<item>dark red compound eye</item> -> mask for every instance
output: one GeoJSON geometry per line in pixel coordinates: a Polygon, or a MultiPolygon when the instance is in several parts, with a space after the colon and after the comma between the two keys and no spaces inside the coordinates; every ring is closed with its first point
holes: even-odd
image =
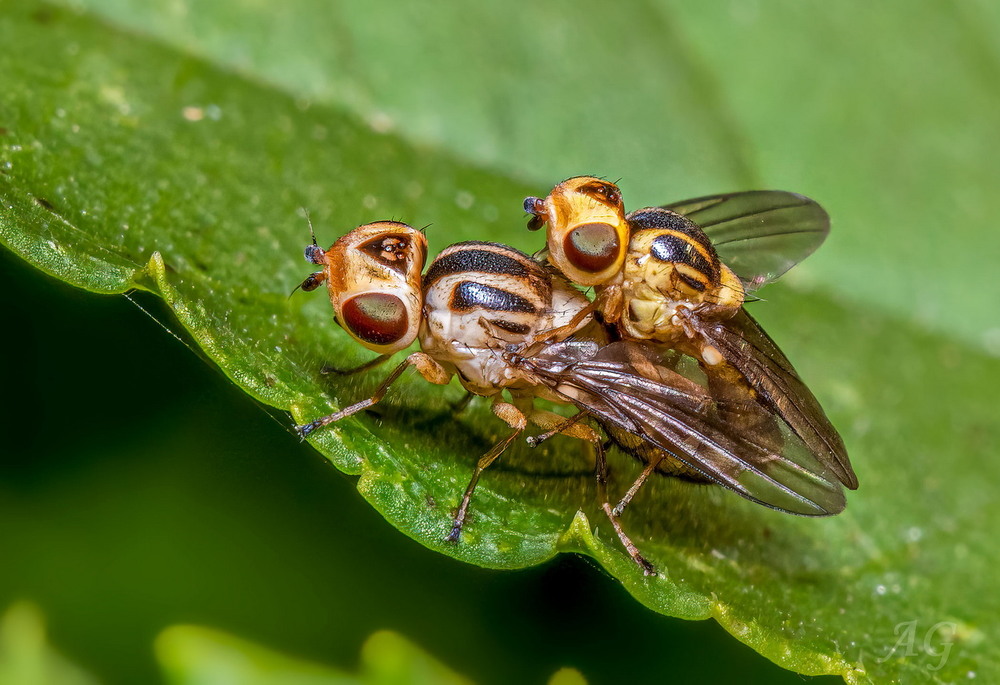
{"type": "Polygon", "coordinates": [[[356,336],[364,342],[374,345],[389,345],[401,339],[408,331],[408,314],[402,301],[394,295],[382,293],[368,293],[353,297],[345,302],[342,307],[343,324],[356,336]]]}
{"type": "Polygon", "coordinates": [[[606,223],[591,223],[578,226],[568,233],[564,242],[564,250],[567,257],[574,267],[592,273],[598,273],[612,266],[618,257],[620,247],[617,233],[614,227],[606,223]]]}

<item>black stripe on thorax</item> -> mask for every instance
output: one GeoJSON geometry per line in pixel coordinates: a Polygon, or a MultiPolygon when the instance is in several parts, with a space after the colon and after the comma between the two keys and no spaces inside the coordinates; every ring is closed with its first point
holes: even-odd
{"type": "Polygon", "coordinates": [[[718,259],[713,245],[705,233],[691,220],[679,214],[660,208],[647,208],[634,212],[628,216],[630,230],[634,233],[645,230],[656,230],[665,232],[654,238],[650,244],[650,253],[656,259],[663,262],[678,262],[687,264],[703,273],[714,282],[718,278],[719,270],[718,259]]]}
{"type": "Polygon", "coordinates": [[[633,211],[626,218],[632,231],[663,229],[677,230],[686,232],[692,228],[697,228],[696,224],[690,219],[678,213],[659,207],[652,207],[633,211]]]}
{"type": "Polygon", "coordinates": [[[454,288],[449,304],[450,310],[458,312],[465,312],[478,308],[493,311],[535,313],[536,309],[533,304],[524,298],[512,292],[477,282],[469,281],[462,281],[454,288]]]}
{"type": "Polygon", "coordinates": [[[442,277],[458,273],[484,273],[507,274],[517,277],[524,277],[530,274],[525,264],[514,256],[491,250],[475,248],[475,246],[499,247],[526,260],[530,258],[511,248],[493,243],[474,241],[470,241],[451,246],[452,251],[436,259],[431,265],[423,279],[423,286],[425,290],[442,277]]]}
{"type": "Polygon", "coordinates": [[[691,241],[698,244],[709,254],[715,254],[715,249],[711,241],[705,233],[697,224],[687,217],[663,208],[654,207],[638,210],[628,215],[627,220],[633,233],[643,230],[665,229],[683,233],[691,241]]]}
{"type": "Polygon", "coordinates": [[[678,235],[674,233],[663,233],[652,240],[650,244],[650,255],[659,261],[667,263],[673,262],[686,264],[705,274],[709,278],[714,280],[718,274],[718,266],[708,260],[693,241],[686,235],[678,235]]]}

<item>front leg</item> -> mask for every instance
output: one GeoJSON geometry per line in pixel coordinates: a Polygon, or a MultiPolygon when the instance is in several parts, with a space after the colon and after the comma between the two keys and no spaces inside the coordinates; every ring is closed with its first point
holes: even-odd
{"type": "Polygon", "coordinates": [[[418,352],[410,355],[390,373],[371,396],[332,414],[317,419],[305,424],[296,426],[295,430],[303,439],[319,428],[346,418],[372,406],[381,401],[389,388],[409,366],[414,366],[417,370],[427,381],[437,384],[447,384],[450,379],[450,373],[425,353],[418,352]]]}
{"type": "Polygon", "coordinates": [[[349,376],[368,371],[379,366],[391,358],[392,354],[385,354],[353,367],[345,368],[341,368],[326,364],[321,370],[322,374],[342,376],[349,376]]]}
{"type": "Polygon", "coordinates": [[[573,334],[582,328],[593,316],[595,309],[598,305],[598,301],[595,300],[579,310],[568,323],[558,327],[545,330],[527,339],[524,343],[526,347],[539,342],[561,341],[573,334]]]}

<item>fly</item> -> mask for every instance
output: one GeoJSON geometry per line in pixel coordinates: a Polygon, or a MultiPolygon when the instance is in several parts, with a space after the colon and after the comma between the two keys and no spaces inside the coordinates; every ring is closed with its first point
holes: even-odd
{"type": "Polygon", "coordinates": [[[547,260],[575,283],[596,288],[592,307],[625,344],[606,347],[572,365],[560,364],[548,354],[513,361],[532,368],[548,384],[574,389],[602,407],[614,397],[634,409],[625,419],[604,424],[610,435],[648,465],[630,493],[654,470],[719,483],[754,501],[791,513],[820,516],[839,513],[846,505],[840,485],[856,490],[858,483],[841,438],[790,362],[743,306],[750,293],[775,280],[821,245],[829,230],[829,216],[817,203],[801,195],[780,191],[754,191],[715,195],[626,213],[617,185],[594,177],[575,177],[558,184],[546,198],[527,197],[523,207],[531,215],[529,230],[547,226],[547,260]],[[690,413],[688,398],[658,406],[653,400],[667,395],[654,387],[627,387],[636,358],[653,370],[639,375],[652,383],[662,371],[692,381],[708,392],[712,409],[705,415],[690,413]]]}
{"type": "Polygon", "coordinates": [[[542,383],[526,366],[509,362],[505,350],[523,345],[556,328],[565,333],[540,346],[542,350],[571,336],[580,341],[589,340],[598,348],[606,341],[603,328],[581,313],[589,309],[589,300],[560,274],[519,251],[497,243],[473,241],[452,245],[440,253],[421,278],[427,251],[425,235],[404,223],[384,221],[357,227],[324,251],[314,243],[306,248],[306,260],[323,267],[302,282],[303,290],[312,290],[326,282],[336,321],[360,344],[382,355],[382,360],[419,340],[421,351],[412,353],[390,373],[372,396],[296,428],[303,438],[317,429],[350,416],[379,402],[405,369],[412,365],[427,382],[446,385],[456,375],[469,393],[492,399],[492,412],[512,429],[510,434],[479,458],[446,539],[457,543],[480,475],[532,424],[551,434],[564,434],[591,442],[597,453],[597,481],[601,505],[627,551],[647,575],[655,572],[624,532],[609,503],[606,490],[606,463],[601,435],[581,420],[589,416],[589,410],[569,419],[534,406],[536,398],[571,405],[574,400],[542,383]],[[505,390],[512,400],[502,399],[505,390]]]}

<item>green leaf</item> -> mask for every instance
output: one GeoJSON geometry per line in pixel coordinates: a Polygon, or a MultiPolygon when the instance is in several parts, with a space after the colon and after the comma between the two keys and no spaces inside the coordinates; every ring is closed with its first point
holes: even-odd
{"type": "Polygon", "coordinates": [[[1000,92],[994,85],[1000,75],[1000,60],[993,32],[1000,23],[998,4],[981,0],[954,4],[887,2],[873,8],[863,4],[786,0],[750,6],[731,1],[725,13],[712,3],[667,2],[662,3],[704,60],[706,70],[716,77],[728,111],[736,112],[758,175],[769,185],[797,190],[820,200],[833,216],[834,231],[828,243],[809,262],[810,271],[825,289],[864,309],[874,307],[1000,356],[1000,328],[995,317],[983,316],[996,307],[997,279],[981,265],[982,255],[1000,253],[1000,234],[989,229],[995,202],[991,180],[1000,177],[1000,158],[988,132],[996,126],[1000,92]]]}
{"type": "Polygon", "coordinates": [[[0,682],[21,685],[94,685],[97,681],[90,675],[57,653],[47,642],[44,622],[41,613],[34,605],[20,601],[9,607],[0,618],[0,682]]]}
{"type": "MultiPolygon", "coordinates": [[[[470,681],[460,676],[400,634],[385,630],[371,634],[362,647],[357,673],[352,673],[278,653],[270,649],[214,629],[185,625],[173,625],[157,636],[155,647],[159,663],[167,682],[176,685],[216,685],[220,683],[300,685],[379,685],[398,684],[421,685],[468,685],[470,681]]],[[[31,604],[21,602],[9,607],[0,618],[0,682],[21,685],[91,685],[97,681],[53,650],[47,643],[42,613],[31,604]]],[[[551,682],[586,685],[586,681],[573,669],[564,668],[555,673],[551,682]]]]}
{"type": "MultiPolygon", "coordinates": [[[[500,239],[533,250],[538,237],[523,231],[519,200],[577,172],[621,177],[629,207],[750,186],[784,187],[817,196],[835,217],[831,243],[790,276],[799,291],[770,287],[753,310],[793,359],[844,433],[862,484],[845,514],[829,520],[798,520],[743,502],[725,492],[660,479],[642,493],[624,519],[626,528],[664,574],[643,579],[595,510],[591,465],[571,440],[511,453],[485,475],[460,546],[442,541],[475,459],[504,432],[482,405],[453,420],[448,408],[462,393],[403,378],[378,412],[319,433],[315,443],[342,471],[360,475],[359,489],[393,524],[428,547],[483,566],[514,568],[535,564],[563,550],[592,555],[645,604],[673,616],[716,619],[737,637],[779,664],[802,673],[840,673],[849,681],[997,679],[999,601],[988,580],[998,561],[995,445],[1000,444],[994,397],[1000,363],[986,353],[996,348],[996,284],[979,262],[998,247],[989,192],[999,158],[985,147],[995,129],[995,58],[984,38],[997,23],[994,9],[971,3],[959,11],[892,3],[859,18],[842,4],[796,3],[721,6],[643,3],[622,7],[485,5],[427,9],[300,2],[274,9],[249,2],[185,9],[173,3],[87,2],[65,7],[14,0],[0,22],[0,70],[9,77],[0,99],[0,239],[14,252],[58,278],[99,293],[141,288],[160,294],[207,355],[248,393],[303,420],[368,395],[382,374],[338,382],[318,373],[324,361],[345,367],[369,358],[334,327],[323,296],[286,295],[309,271],[298,255],[308,236],[296,208],[308,207],[325,243],[356,224],[388,216],[430,226],[432,250],[466,238],[500,239]]],[[[636,469],[622,456],[614,465],[618,489],[636,469]]]]}
{"type": "Polygon", "coordinates": [[[170,685],[212,685],[218,683],[238,683],[246,685],[373,685],[394,683],[416,685],[463,685],[469,682],[449,669],[402,636],[390,631],[380,631],[369,637],[362,649],[360,667],[355,675],[274,652],[269,649],[212,629],[182,625],[170,627],[158,637],[156,647],[158,658],[170,685]]]}

